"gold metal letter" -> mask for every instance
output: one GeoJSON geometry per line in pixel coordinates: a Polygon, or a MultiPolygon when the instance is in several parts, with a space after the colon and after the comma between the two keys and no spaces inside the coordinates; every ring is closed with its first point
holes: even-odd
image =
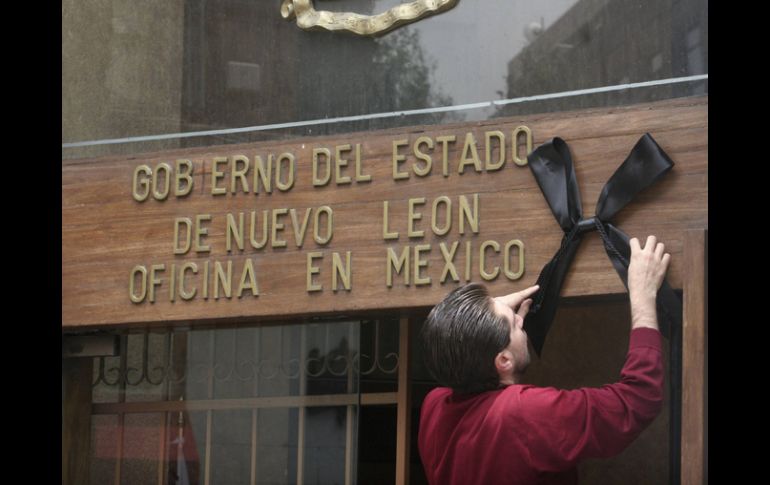
{"type": "Polygon", "coordinates": [[[383,239],[386,240],[394,239],[398,239],[400,233],[393,231],[395,232],[389,232],[388,228],[389,226],[388,222],[389,222],[389,201],[383,201],[383,239]]]}
{"type": "Polygon", "coordinates": [[[525,268],[524,263],[524,246],[523,241],[516,239],[507,242],[504,249],[504,272],[507,278],[511,280],[516,280],[522,277],[525,268]],[[515,272],[511,271],[510,266],[510,248],[513,246],[517,246],[519,250],[519,269],[515,272]]]}
{"type": "Polygon", "coordinates": [[[471,228],[472,232],[477,234],[479,231],[479,209],[478,211],[479,194],[475,193],[473,196],[473,208],[472,213],[467,199],[465,195],[459,196],[459,204],[460,208],[459,215],[459,230],[460,234],[465,234],[465,221],[467,220],[471,228]]]}
{"type": "Polygon", "coordinates": [[[193,166],[191,160],[181,159],[176,160],[176,172],[175,195],[177,197],[187,196],[191,191],[193,187],[193,180],[192,176],[193,172],[193,166]],[[182,180],[186,180],[186,186],[182,189],[182,180]]]}
{"type": "Polygon", "coordinates": [[[453,143],[457,140],[455,135],[446,135],[444,136],[440,136],[436,138],[436,142],[442,143],[442,165],[443,169],[442,172],[444,177],[449,177],[448,160],[448,144],[449,142],[453,143]]]}
{"type": "Polygon", "coordinates": [[[155,299],[155,287],[161,285],[161,280],[158,278],[156,278],[156,272],[165,271],[165,264],[161,264],[157,265],[151,265],[150,274],[149,295],[149,299],[150,303],[154,303],[155,299]]]}
{"type": "Polygon", "coordinates": [[[239,219],[237,225],[234,217],[231,213],[227,213],[226,242],[226,248],[227,252],[232,252],[232,239],[234,236],[237,246],[242,252],[244,248],[244,212],[239,212],[239,219]]]}
{"type": "Polygon", "coordinates": [[[301,225],[297,219],[297,213],[295,208],[291,208],[289,212],[292,222],[295,238],[295,243],[298,248],[302,247],[304,240],[311,210],[311,208],[307,208],[306,210],[304,219],[301,225]]]}
{"type": "Polygon", "coordinates": [[[227,260],[227,271],[225,275],[222,265],[219,261],[215,261],[215,275],[214,296],[215,300],[219,300],[219,291],[220,281],[224,292],[224,296],[231,299],[232,289],[232,260],[227,260]]]}
{"type": "Polygon", "coordinates": [[[284,229],[284,224],[278,222],[278,218],[288,213],[288,209],[284,208],[279,209],[274,209],[272,213],[272,228],[271,247],[286,247],[287,245],[286,240],[279,240],[277,237],[277,232],[284,229]]]}
{"type": "Polygon", "coordinates": [[[250,163],[249,159],[244,155],[236,155],[232,157],[231,184],[231,193],[236,193],[236,180],[240,178],[242,187],[244,193],[249,193],[249,188],[246,177],[246,173],[248,172],[250,163]],[[243,169],[238,168],[239,163],[243,164],[243,169]]]}
{"type": "Polygon", "coordinates": [[[179,278],[179,294],[183,300],[191,300],[195,295],[197,290],[194,287],[191,292],[188,293],[185,289],[184,283],[185,279],[185,274],[188,269],[192,270],[193,274],[197,274],[198,270],[196,262],[187,262],[180,267],[179,278]]]}
{"type": "Polygon", "coordinates": [[[306,291],[310,292],[315,291],[322,291],[322,284],[314,284],[312,281],[312,276],[315,274],[319,274],[320,270],[318,267],[314,266],[314,259],[323,258],[323,252],[315,251],[307,253],[307,261],[306,284],[306,291]]]}
{"type": "Polygon", "coordinates": [[[202,225],[203,222],[211,220],[211,215],[206,214],[202,215],[196,215],[194,247],[196,252],[211,252],[211,247],[207,245],[202,245],[202,236],[208,236],[208,228],[203,228],[202,225]]]}
{"type": "Polygon", "coordinates": [[[423,244],[414,246],[414,282],[415,286],[427,285],[431,284],[431,277],[420,277],[420,268],[423,267],[427,268],[429,261],[420,259],[421,253],[431,250],[431,244],[423,244]]]}
{"type": "Polygon", "coordinates": [[[347,166],[348,160],[342,158],[342,152],[348,152],[352,150],[351,144],[346,144],[344,145],[338,145],[334,148],[336,153],[335,160],[336,173],[335,180],[336,184],[338,185],[351,183],[351,178],[348,176],[342,176],[342,168],[347,166]]]}
{"type": "Polygon", "coordinates": [[[150,180],[147,179],[152,177],[152,169],[147,165],[143,164],[136,167],[133,177],[132,195],[135,200],[142,202],[147,199],[150,189],[150,180]],[[140,174],[146,176],[140,179],[140,174]]]}
{"type": "Polygon", "coordinates": [[[432,207],[432,217],[431,224],[434,234],[439,235],[446,235],[451,229],[451,220],[452,214],[451,199],[446,196],[440,196],[434,200],[432,207]],[[446,207],[446,223],[444,228],[439,229],[437,222],[438,218],[438,206],[442,201],[446,207]]]}
{"type": "Polygon", "coordinates": [[[169,294],[169,300],[174,303],[175,299],[176,285],[176,266],[173,262],[171,265],[170,277],[169,294]]]}
{"type": "Polygon", "coordinates": [[[408,145],[408,139],[403,139],[401,140],[394,140],[392,143],[393,152],[392,155],[392,171],[394,180],[403,179],[409,179],[409,173],[399,171],[399,164],[403,162],[407,157],[398,153],[398,148],[408,145]]]}
{"type": "Polygon", "coordinates": [[[488,240],[483,242],[480,247],[479,254],[480,258],[479,265],[479,272],[483,279],[488,281],[494,279],[498,276],[499,272],[499,267],[495,265],[493,273],[487,273],[485,266],[485,251],[487,247],[492,247],[494,251],[499,253],[500,249],[500,245],[496,241],[492,240],[488,240]]]}
{"type": "Polygon", "coordinates": [[[440,243],[440,247],[445,263],[440,281],[441,283],[445,282],[447,274],[451,273],[453,281],[458,282],[460,281],[458,274],[457,274],[455,265],[453,263],[454,256],[458,246],[459,246],[459,242],[455,240],[452,244],[451,248],[448,253],[446,247],[445,241],[440,243]]]}
{"type": "Polygon", "coordinates": [[[415,205],[421,205],[425,204],[426,200],[423,196],[419,198],[410,198],[408,201],[408,217],[407,222],[408,236],[409,238],[418,237],[424,237],[424,230],[414,230],[414,221],[422,219],[422,214],[419,212],[415,212],[414,209],[415,205]]]}
{"type": "Polygon", "coordinates": [[[392,270],[395,269],[396,274],[400,274],[404,269],[404,282],[406,286],[409,286],[410,274],[409,268],[410,248],[407,244],[402,251],[400,257],[396,255],[395,251],[391,248],[387,248],[387,260],[386,264],[387,268],[386,273],[386,283],[388,287],[392,287],[392,270]]]}
{"type": "Polygon", "coordinates": [[[514,163],[520,166],[524,166],[527,165],[527,157],[532,151],[532,146],[533,142],[531,130],[526,126],[518,126],[513,132],[512,137],[512,155],[514,163]],[[526,151],[523,159],[519,157],[519,135],[524,133],[526,146],[526,151]]]}
{"type": "Polygon", "coordinates": [[[467,132],[464,146],[460,161],[458,165],[458,173],[463,175],[466,165],[474,165],[475,172],[481,172],[482,170],[481,163],[478,156],[475,138],[471,132],[467,132]],[[467,157],[470,150],[471,156],[467,157]]]}
{"type": "Polygon", "coordinates": [[[465,255],[466,256],[465,263],[465,280],[466,282],[470,281],[471,265],[472,259],[471,242],[466,240],[465,255]]]}
{"type": "Polygon", "coordinates": [[[351,251],[346,251],[346,262],[344,268],[339,253],[335,252],[332,253],[333,259],[333,266],[332,279],[333,291],[335,292],[339,289],[338,280],[338,273],[341,280],[342,280],[343,288],[349,292],[351,289],[351,251]]]}
{"type": "Polygon", "coordinates": [[[328,206],[322,206],[316,210],[314,224],[314,239],[317,244],[322,245],[327,245],[333,236],[333,210],[328,206]],[[320,222],[320,217],[323,212],[327,215],[326,233],[326,237],[321,237],[319,232],[320,222]]]}
{"type": "Polygon", "coordinates": [[[487,171],[495,171],[501,169],[505,162],[505,135],[500,131],[491,131],[485,132],[486,158],[486,165],[485,167],[487,171]],[[492,138],[497,138],[499,142],[499,150],[498,161],[494,163],[492,161],[492,138]]]}
{"type": "Polygon", "coordinates": [[[157,200],[165,200],[169,194],[170,190],[170,180],[171,168],[169,164],[162,162],[156,167],[152,182],[153,197],[157,200]],[[158,191],[157,185],[161,170],[164,172],[164,184],[162,191],[158,191]]]}
{"type": "Polygon", "coordinates": [[[361,143],[356,144],[356,149],[355,172],[355,179],[357,183],[366,182],[371,182],[372,178],[371,174],[362,174],[361,169],[361,143]]]}
{"type": "Polygon", "coordinates": [[[147,269],[142,265],[137,265],[131,271],[129,283],[129,294],[130,298],[133,303],[141,303],[145,299],[147,291],[147,269]],[[135,287],[135,280],[137,272],[140,273],[141,287],[141,291],[139,295],[136,294],[135,287]]]}
{"type": "Polygon", "coordinates": [[[268,230],[269,211],[265,208],[262,215],[263,226],[262,237],[261,241],[257,241],[255,238],[256,226],[256,211],[251,211],[250,239],[250,242],[253,248],[260,249],[264,247],[267,241],[269,229],[268,230]]]}
{"type": "Polygon", "coordinates": [[[214,157],[212,161],[211,178],[211,195],[222,195],[226,194],[226,188],[222,187],[217,187],[217,183],[219,179],[224,178],[225,172],[219,170],[218,164],[223,163],[228,163],[228,157],[214,157]]]}
{"type": "Polygon", "coordinates": [[[259,193],[259,180],[266,193],[272,193],[272,177],[273,155],[269,153],[266,167],[261,156],[257,155],[255,157],[253,180],[254,191],[255,195],[259,193]]]}
{"type": "Polygon", "coordinates": [[[288,152],[280,155],[276,161],[276,178],[275,182],[278,189],[285,192],[293,187],[295,176],[295,158],[293,154],[288,152]],[[282,166],[282,160],[289,160],[288,181],[285,183],[281,180],[282,166]]]}
{"type": "Polygon", "coordinates": [[[175,218],[174,235],[174,254],[184,254],[188,252],[191,247],[191,234],[192,222],[190,218],[185,217],[175,218]],[[179,241],[179,234],[180,224],[184,224],[186,227],[186,236],[184,245],[180,248],[179,241]]]}
{"type": "Polygon", "coordinates": [[[203,296],[204,300],[208,300],[209,278],[209,262],[207,259],[204,263],[203,280],[204,280],[203,291],[203,296]]]}
{"type": "Polygon", "coordinates": [[[329,183],[332,174],[331,163],[331,153],[329,149],[325,148],[313,148],[312,165],[313,186],[323,186],[329,183]],[[318,173],[319,155],[324,155],[326,164],[326,174],[324,178],[319,178],[318,173]]]}
{"type": "Polygon", "coordinates": [[[253,264],[251,259],[246,259],[245,262],[238,289],[238,298],[241,298],[244,289],[247,288],[251,289],[252,295],[255,296],[259,296],[259,291],[258,289],[256,277],[254,273],[254,269],[253,264]],[[245,285],[247,276],[249,279],[249,283],[245,285]]]}
{"type": "Polygon", "coordinates": [[[417,176],[423,177],[429,174],[432,168],[432,158],[427,154],[419,150],[419,145],[423,144],[427,144],[432,151],[434,147],[434,141],[429,136],[421,136],[415,141],[413,149],[414,149],[414,154],[416,158],[425,162],[425,166],[421,169],[417,164],[413,165],[413,170],[417,176]]]}

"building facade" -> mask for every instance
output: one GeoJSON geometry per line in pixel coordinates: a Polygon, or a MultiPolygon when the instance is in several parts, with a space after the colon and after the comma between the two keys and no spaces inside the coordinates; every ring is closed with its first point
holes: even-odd
{"type": "MultiPolygon", "coordinates": [[[[358,33],[301,28],[299,18],[307,5],[340,19],[374,18],[403,2],[384,0],[251,1],[243,0],[101,1],[65,0],[62,5],[62,278],[63,484],[359,484],[426,483],[416,446],[420,404],[435,383],[423,363],[418,335],[427,312],[450,290],[468,281],[483,282],[499,295],[530,286],[559,246],[563,235],[527,167],[526,154],[555,135],[571,144],[585,214],[591,215],[602,187],[642,134],[650,132],[676,163],[670,176],[639,196],[613,221],[631,236],[659,235],[674,256],[668,279],[684,302],[685,327],[665,341],[667,382],[664,411],[625,452],[609,460],[589,460],[579,468],[581,483],[707,483],[705,253],[708,207],[708,2],[697,0],[598,0],[414,2],[446,4],[446,10],[384,32],[358,33]]],[[[527,383],[570,388],[614,382],[624,361],[630,324],[628,298],[597,237],[589,236],[581,248],[565,282],[558,311],[543,354],[526,373],[527,383]]]]}

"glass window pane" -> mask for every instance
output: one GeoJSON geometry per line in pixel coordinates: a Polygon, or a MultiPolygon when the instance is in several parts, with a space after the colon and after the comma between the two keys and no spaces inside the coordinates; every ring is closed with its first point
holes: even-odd
{"type": "Polygon", "coordinates": [[[296,483],[297,467],[298,409],[263,409],[258,411],[257,442],[257,484],[286,485],[296,483]]]}
{"type": "Polygon", "coordinates": [[[304,370],[307,374],[307,386],[305,394],[309,395],[328,394],[342,394],[358,392],[358,380],[353,367],[354,357],[358,350],[358,322],[342,322],[340,323],[312,324],[305,326],[304,361],[304,370]]]}
{"type": "Polygon", "coordinates": [[[120,356],[112,357],[95,357],[93,365],[92,394],[92,402],[97,403],[118,402],[119,383],[121,378],[120,361],[120,356]]]}
{"type": "MultiPolygon", "coordinates": [[[[386,405],[384,406],[361,406],[360,411],[357,469],[358,483],[370,485],[392,485],[395,481],[397,405],[386,405]]],[[[413,478],[409,483],[416,483],[413,478]]],[[[421,463],[416,465],[421,469],[421,463]]]]}
{"type": "Polygon", "coordinates": [[[376,320],[362,320],[361,325],[361,348],[360,357],[361,391],[365,393],[397,392],[399,344],[399,321],[396,317],[376,320]]]}
{"type": "Polygon", "coordinates": [[[157,482],[160,463],[160,431],[163,415],[158,413],[148,414],[128,414],[124,416],[123,439],[123,446],[121,460],[121,485],[144,485],[157,482]]]}
{"type": "MultiPolygon", "coordinates": [[[[304,473],[304,483],[309,485],[338,484],[345,484],[346,449],[350,446],[350,456],[346,458],[351,464],[355,464],[356,422],[356,406],[337,406],[335,407],[312,407],[306,409],[305,422],[304,473]]],[[[355,471],[351,468],[351,477],[355,477],[355,471]]]]}
{"type": "Polygon", "coordinates": [[[214,397],[219,399],[232,398],[253,397],[255,394],[257,362],[258,354],[256,350],[259,333],[258,328],[238,328],[217,330],[215,336],[216,346],[215,350],[214,381],[214,397]]]}
{"type": "Polygon", "coordinates": [[[145,332],[147,333],[133,333],[128,335],[125,378],[126,402],[147,401],[153,401],[162,400],[165,389],[164,384],[168,358],[167,347],[169,333],[145,332]]]}
{"type": "Polygon", "coordinates": [[[113,484],[115,480],[116,466],[116,462],[118,454],[118,417],[115,415],[94,415],[91,419],[90,476],[91,483],[113,484]]]}
{"type": "Polygon", "coordinates": [[[188,339],[184,357],[181,364],[185,369],[185,377],[184,398],[189,400],[198,399],[206,399],[210,398],[209,387],[210,375],[213,370],[213,330],[196,330],[187,333],[188,339]]]}
{"type": "Polygon", "coordinates": [[[206,440],[206,412],[172,412],[166,414],[166,424],[164,474],[165,483],[169,485],[186,484],[194,485],[203,483],[204,464],[206,440]]]}
{"type": "MultiPolygon", "coordinates": [[[[708,93],[706,79],[664,83],[658,86],[622,88],[626,85],[708,74],[708,5],[706,0],[551,0],[542,3],[525,0],[461,0],[451,10],[402,27],[377,38],[303,30],[279,15],[280,2],[264,2],[181,0],[174,2],[140,1],[141,8],[115,8],[111,3],[89,5],[68,0],[63,3],[62,127],[64,143],[165,135],[132,142],[63,147],[63,158],[133,153],[192,146],[216,145],[404,126],[490,119],[494,117],[595,106],[612,106],[708,93]],[[608,92],[562,96],[547,100],[521,100],[525,97],[615,86],[608,92]],[[454,111],[398,115],[396,111],[434,108],[459,105],[454,111]],[[179,137],[174,134],[215,130],[208,136],[179,137]],[[244,134],[230,130],[245,127],[261,127],[244,134]],[[495,105],[498,100],[517,100],[515,104],[495,105]],[[374,119],[366,115],[386,113],[393,115],[374,119]],[[270,128],[284,122],[292,126],[270,128]],[[335,118],[357,117],[346,122],[335,118]]],[[[398,4],[398,0],[314,2],[318,10],[350,11],[372,16],[398,4]]]]}
{"type": "MultiPolygon", "coordinates": [[[[112,371],[116,378],[112,387],[125,386],[127,396],[134,404],[170,399],[212,403],[212,411],[125,414],[121,460],[121,480],[126,483],[154,482],[161,476],[170,483],[198,483],[207,479],[212,483],[251,483],[252,472],[258,483],[295,483],[299,474],[305,474],[304,483],[345,483],[347,473],[355,482],[356,464],[360,322],[356,320],[265,326],[245,326],[229,328],[178,330],[166,333],[136,333],[127,336],[124,368],[112,371]],[[209,469],[205,462],[207,446],[210,451],[209,469]],[[161,441],[163,419],[165,423],[165,435],[161,441]],[[319,401],[311,396],[328,396],[319,401]]],[[[104,452],[104,430],[94,432],[95,439],[93,467],[98,477],[114,471],[118,449],[104,452]],[[113,454],[112,462],[105,461],[104,453],[113,454]]],[[[112,432],[117,440],[117,420],[113,420],[112,432]]],[[[122,360],[118,358],[112,364],[119,366],[122,360]]]]}
{"type": "Polygon", "coordinates": [[[251,467],[252,431],[252,412],[248,410],[233,410],[231,411],[217,411],[212,413],[211,462],[211,471],[210,480],[212,485],[249,485],[250,481],[251,467]]]}

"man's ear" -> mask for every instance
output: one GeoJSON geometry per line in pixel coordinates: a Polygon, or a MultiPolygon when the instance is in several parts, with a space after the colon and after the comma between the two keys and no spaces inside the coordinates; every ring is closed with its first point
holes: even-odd
{"type": "Polygon", "coordinates": [[[509,372],[513,369],[513,356],[511,352],[506,349],[497,354],[494,360],[496,369],[499,374],[505,374],[509,372]]]}

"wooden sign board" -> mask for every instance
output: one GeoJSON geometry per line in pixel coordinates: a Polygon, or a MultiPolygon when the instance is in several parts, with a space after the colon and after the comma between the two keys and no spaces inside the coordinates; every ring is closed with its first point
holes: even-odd
{"type": "MultiPolygon", "coordinates": [[[[598,109],[439,126],[425,126],[336,136],[179,150],[128,157],[62,161],[62,327],[222,322],[431,306],[457,285],[470,281],[486,283],[496,295],[529,287],[558,248],[563,235],[526,164],[527,136],[533,147],[557,135],[571,147],[586,218],[592,215],[602,187],[643,134],[648,131],[676,163],[672,171],[621,211],[614,223],[632,237],[659,236],[673,256],[668,281],[681,289],[681,257],[684,231],[707,226],[707,96],[627,107],[598,109]]],[[[625,291],[606,255],[597,233],[586,235],[561,292],[566,296],[621,293],[625,291]]]]}

